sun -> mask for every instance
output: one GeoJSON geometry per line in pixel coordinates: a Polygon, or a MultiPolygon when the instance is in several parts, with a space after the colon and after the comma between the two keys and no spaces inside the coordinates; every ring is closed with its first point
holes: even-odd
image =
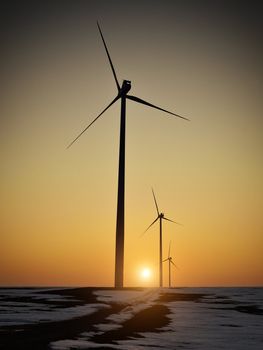
{"type": "Polygon", "coordinates": [[[141,271],[141,276],[143,280],[149,280],[151,276],[151,274],[152,274],[150,269],[148,268],[143,268],[141,271]]]}

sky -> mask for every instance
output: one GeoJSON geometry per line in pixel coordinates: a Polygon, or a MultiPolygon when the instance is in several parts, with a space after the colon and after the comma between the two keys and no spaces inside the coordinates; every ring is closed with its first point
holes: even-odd
{"type": "MultiPolygon", "coordinates": [[[[99,19],[120,83],[124,79],[131,80],[132,88],[130,93],[190,119],[189,122],[127,100],[125,232],[124,286],[156,286],[158,282],[158,255],[159,249],[158,224],[141,237],[144,230],[155,219],[156,213],[151,191],[154,187],[159,206],[168,218],[180,222],[183,226],[165,222],[163,229],[163,256],[167,255],[170,240],[172,256],[179,269],[172,269],[172,285],[177,286],[263,286],[263,228],[262,219],[263,197],[263,144],[262,95],[263,87],[262,64],[263,60],[261,2],[215,1],[106,1],[77,1],[11,2],[1,3],[0,123],[1,194],[0,199],[0,286],[112,286],[114,282],[115,237],[120,103],[114,105],[67,151],[66,146],[116,97],[116,87],[96,24],[99,19]],[[141,272],[145,268],[152,270],[149,278],[143,278],[141,272]]],[[[164,285],[168,283],[168,266],[164,264],[164,285]]]]}

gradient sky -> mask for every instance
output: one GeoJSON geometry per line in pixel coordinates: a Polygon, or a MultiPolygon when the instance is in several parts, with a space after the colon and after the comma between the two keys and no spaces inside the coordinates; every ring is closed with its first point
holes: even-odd
{"type": "MultiPolygon", "coordinates": [[[[127,100],[126,205],[125,263],[125,286],[158,284],[158,226],[152,228],[140,239],[141,234],[154,219],[156,214],[151,192],[154,187],[160,208],[170,218],[180,222],[185,226],[164,223],[164,257],[172,239],[172,256],[181,270],[173,270],[173,283],[178,286],[263,285],[263,228],[262,219],[263,197],[262,131],[263,89],[262,64],[263,60],[261,7],[260,2],[252,1],[243,6],[240,2],[224,1],[141,1],[54,1],[36,5],[11,1],[1,7],[0,117],[1,121],[0,135],[1,183],[0,216],[1,239],[0,252],[0,285],[114,285],[114,262],[120,102],[115,105],[70,149],[65,148],[83,128],[115,97],[116,88],[96,24],[99,19],[119,80],[128,79],[132,81],[132,94],[192,119],[190,123],[127,100]],[[152,268],[154,277],[146,283],[140,279],[139,272],[144,267],[152,268]]],[[[165,283],[167,283],[167,266],[165,266],[165,283]]]]}

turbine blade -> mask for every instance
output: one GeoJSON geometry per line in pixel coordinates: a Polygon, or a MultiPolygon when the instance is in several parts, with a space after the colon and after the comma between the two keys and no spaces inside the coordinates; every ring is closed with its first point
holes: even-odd
{"type": "Polygon", "coordinates": [[[159,215],[148,227],[142,234],[141,236],[142,236],[147,232],[145,231],[149,231],[147,230],[159,219],[159,215]]]}
{"type": "Polygon", "coordinates": [[[168,253],[168,259],[170,256],[170,250],[171,246],[171,242],[170,240],[168,253]]]}
{"type": "Polygon", "coordinates": [[[96,120],[112,105],[119,99],[119,96],[118,96],[101,112],[84,130],[67,146],[67,149],[71,147],[80,137],[96,120]]]}
{"type": "Polygon", "coordinates": [[[178,117],[185,120],[189,121],[189,119],[174,113],[159,107],[154,105],[139,98],[135,96],[130,95],[126,95],[128,99],[132,100],[139,103],[149,106],[162,111],[178,117]]]}
{"type": "Polygon", "coordinates": [[[171,263],[179,270],[179,268],[175,265],[173,261],[171,259],[171,263]]]}
{"type": "Polygon", "coordinates": [[[156,198],[152,187],[152,191],[153,195],[156,208],[158,216],[160,215],[157,203],[156,198]]]}
{"type": "Polygon", "coordinates": [[[179,225],[184,226],[182,224],[174,221],[167,218],[163,217],[163,219],[171,222],[179,225]]]}
{"type": "Polygon", "coordinates": [[[118,91],[120,91],[120,87],[119,83],[117,79],[116,73],[111,59],[107,46],[102,33],[100,26],[98,21],[97,20],[97,24],[103,43],[105,48],[109,61],[113,74],[117,87],[118,91]]]}
{"type": "Polygon", "coordinates": [[[165,262],[169,260],[169,258],[166,259],[161,262],[165,262]]]}

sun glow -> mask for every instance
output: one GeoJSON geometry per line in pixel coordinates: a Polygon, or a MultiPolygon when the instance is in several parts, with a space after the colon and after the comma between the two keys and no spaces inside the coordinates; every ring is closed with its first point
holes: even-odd
{"type": "Polygon", "coordinates": [[[148,268],[143,268],[141,272],[141,278],[144,280],[149,280],[151,277],[152,273],[150,269],[148,268]]]}

